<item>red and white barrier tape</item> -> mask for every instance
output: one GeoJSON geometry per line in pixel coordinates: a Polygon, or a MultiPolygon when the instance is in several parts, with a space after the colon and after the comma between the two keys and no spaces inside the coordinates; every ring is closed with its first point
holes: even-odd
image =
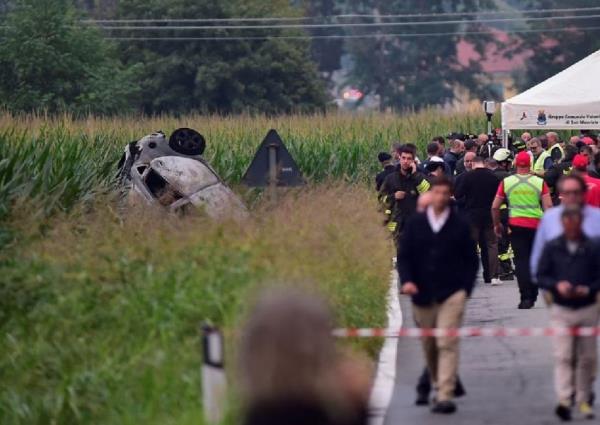
{"type": "Polygon", "coordinates": [[[542,328],[538,327],[519,328],[503,327],[463,327],[454,329],[430,328],[403,328],[399,329],[379,328],[340,328],[333,331],[333,336],[344,338],[359,338],[382,337],[387,338],[410,337],[416,338],[425,337],[530,337],[575,336],[600,336],[600,327],[551,328],[553,327],[542,328]]]}

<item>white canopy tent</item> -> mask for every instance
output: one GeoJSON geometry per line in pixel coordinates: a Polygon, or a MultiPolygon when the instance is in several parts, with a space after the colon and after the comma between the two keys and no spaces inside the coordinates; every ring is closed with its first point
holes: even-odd
{"type": "Polygon", "coordinates": [[[503,102],[501,110],[503,130],[526,129],[550,130],[569,129],[600,129],[600,50],[552,77],[522,93],[503,102]]]}

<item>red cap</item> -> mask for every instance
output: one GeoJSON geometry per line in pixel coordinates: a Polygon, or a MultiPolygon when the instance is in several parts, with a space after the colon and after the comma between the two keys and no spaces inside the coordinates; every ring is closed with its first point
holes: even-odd
{"type": "Polygon", "coordinates": [[[595,144],[593,139],[590,137],[586,137],[588,136],[584,137],[583,136],[582,142],[586,144],[587,145],[591,145],[595,144]]]}
{"type": "Polygon", "coordinates": [[[577,154],[573,159],[572,164],[573,167],[580,170],[586,170],[589,164],[587,156],[581,154],[577,154]]]}
{"type": "Polygon", "coordinates": [[[525,151],[518,153],[515,158],[515,165],[518,167],[529,167],[531,164],[531,158],[529,153],[525,151]]]}

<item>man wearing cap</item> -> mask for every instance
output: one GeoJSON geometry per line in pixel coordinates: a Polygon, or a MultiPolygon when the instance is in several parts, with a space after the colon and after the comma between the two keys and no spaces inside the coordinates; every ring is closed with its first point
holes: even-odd
{"type": "MultiPolygon", "coordinates": [[[[503,204],[500,210],[500,220],[503,226],[503,231],[502,236],[498,238],[498,272],[500,280],[514,280],[514,271],[512,263],[513,254],[510,248],[510,241],[508,233],[508,224],[509,218],[507,205],[503,204]]],[[[499,166],[493,170],[494,175],[501,181],[512,174],[511,170],[512,166],[512,153],[507,148],[500,148],[494,153],[493,158],[499,166]]]]}
{"type": "Polygon", "coordinates": [[[384,181],[387,176],[395,171],[396,167],[392,163],[392,156],[386,152],[380,152],[378,155],[378,159],[382,166],[383,170],[377,174],[375,179],[376,181],[376,190],[379,192],[384,181]]]}
{"type": "Polygon", "coordinates": [[[445,171],[446,165],[443,159],[437,156],[432,156],[427,162],[425,166],[428,181],[430,181],[437,177],[445,175],[445,171]]]}
{"type": "Polygon", "coordinates": [[[531,161],[530,155],[526,152],[520,152],[515,159],[517,173],[504,179],[500,184],[492,205],[492,214],[496,235],[500,237],[504,230],[500,218],[500,208],[505,202],[509,209],[509,218],[510,238],[515,256],[514,260],[521,301],[518,306],[519,309],[529,309],[533,307],[537,299],[538,289],[533,283],[529,267],[530,258],[536,230],[543,215],[543,210],[551,207],[552,203],[548,187],[544,180],[530,173],[531,161]]]}
{"type": "Polygon", "coordinates": [[[581,176],[584,180],[587,186],[587,191],[585,201],[588,205],[595,207],[600,207],[600,180],[589,176],[588,171],[588,157],[577,153],[572,161],[573,171],[581,176]]]}
{"type": "Polygon", "coordinates": [[[596,144],[593,138],[588,136],[586,136],[581,139],[581,140],[585,145],[589,146],[594,145],[596,144]]]}
{"type": "Polygon", "coordinates": [[[552,167],[553,163],[552,159],[547,151],[543,149],[543,147],[540,139],[536,138],[532,138],[528,143],[528,147],[533,157],[533,160],[531,164],[531,171],[538,176],[543,177],[546,171],[552,167]]]}

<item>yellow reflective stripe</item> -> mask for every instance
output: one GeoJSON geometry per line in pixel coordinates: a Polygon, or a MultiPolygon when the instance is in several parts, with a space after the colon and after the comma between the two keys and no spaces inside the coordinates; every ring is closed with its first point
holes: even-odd
{"type": "Polygon", "coordinates": [[[427,192],[430,188],[431,186],[429,182],[425,179],[423,179],[420,184],[416,187],[419,194],[421,194],[427,192]]]}
{"type": "Polygon", "coordinates": [[[545,159],[546,159],[552,156],[546,151],[543,151],[538,157],[536,160],[531,162],[531,170],[535,172],[539,172],[544,171],[544,165],[545,159]]]}
{"type": "Polygon", "coordinates": [[[387,224],[387,228],[392,232],[394,232],[397,226],[397,223],[395,222],[390,222],[387,224]]]}

